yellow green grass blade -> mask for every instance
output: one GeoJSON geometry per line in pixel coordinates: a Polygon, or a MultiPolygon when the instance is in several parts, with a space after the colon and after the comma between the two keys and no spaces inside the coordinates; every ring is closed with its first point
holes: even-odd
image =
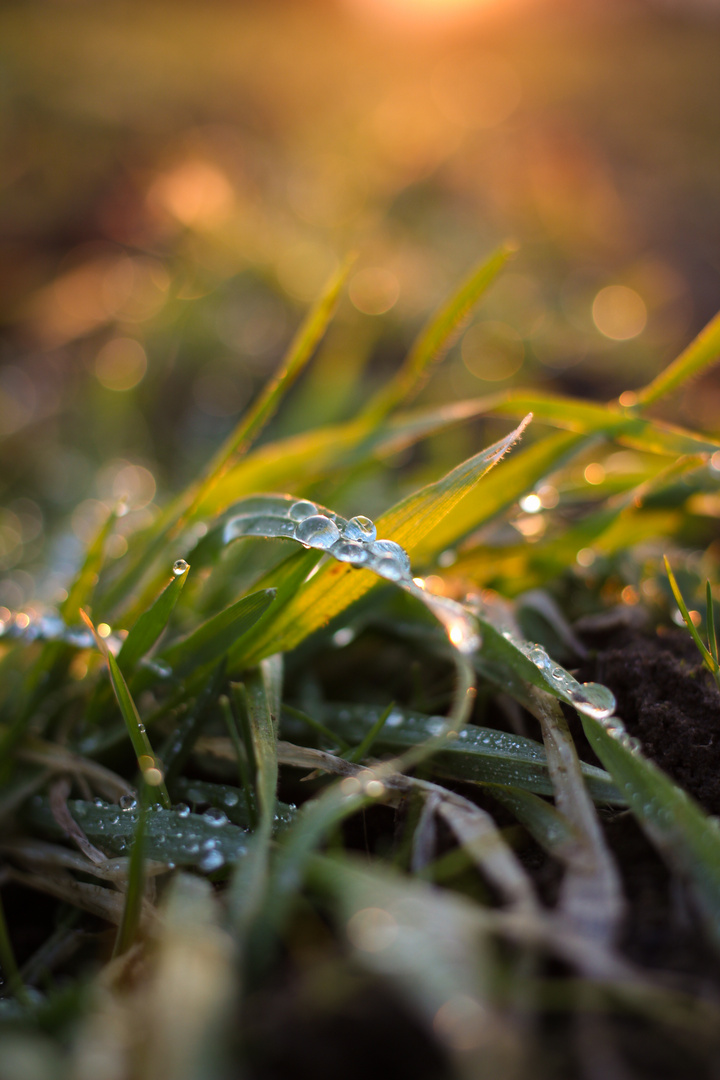
{"type": "Polygon", "coordinates": [[[136,939],[140,924],[145,883],[145,840],[147,821],[151,799],[147,784],[143,782],[140,787],[139,811],[131,849],[125,902],[117,934],[113,953],[114,957],[119,956],[130,948],[136,939]]]}
{"type": "Polygon", "coordinates": [[[104,558],[105,546],[117,518],[117,513],[110,512],[89,546],[84,562],[75,580],[70,588],[67,598],[60,607],[59,614],[66,623],[73,624],[77,622],[80,608],[88,603],[92,595],[104,558]]]}
{"type": "Polygon", "coordinates": [[[613,403],[600,404],[571,398],[520,391],[510,391],[505,394],[485,398],[485,411],[494,415],[517,417],[531,411],[537,421],[585,435],[599,435],[633,449],[673,457],[684,454],[713,453],[720,447],[720,441],[661,421],[648,419],[628,409],[623,409],[613,403]]]}
{"type": "Polygon", "coordinates": [[[167,810],[172,806],[165,783],[161,765],[155,754],[123,675],[114,657],[98,634],[88,615],[80,608],[80,615],[94,636],[97,646],[107,663],[112,687],[132,744],[142,776],[149,785],[157,788],[161,803],[167,810]]]}
{"type": "MultiPolygon", "coordinates": [[[[231,668],[255,662],[265,656],[290,649],[365,593],[375,582],[375,577],[366,571],[350,569],[347,565],[331,561],[320,569],[274,617],[265,620],[256,628],[252,641],[241,642],[239,648],[231,654],[231,668]]],[[[441,479],[409,496],[376,521],[378,536],[391,540],[411,552],[429,530],[502,458],[521,435],[529,421],[529,416],[504,439],[462,463],[441,479]]]]}
{"type": "Polygon", "coordinates": [[[400,404],[418,392],[429,375],[431,367],[441,359],[456,339],[469,315],[515,251],[515,247],[511,245],[502,245],[489,258],[474,269],[460,287],[430,319],[412,346],[399,372],[368,404],[362,414],[375,424],[400,404]]]}
{"type": "Polygon", "coordinates": [[[676,359],[645,387],[636,392],[636,402],[638,406],[647,406],[666,396],[689,380],[695,377],[720,358],[720,313],[718,313],[676,359]]]}
{"type": "Polygon", "coordinates": [[[702,641],[688,610],[678,584],[666,555],[663,560],[673,594],[684,621],[702,658],[705,665],[717,680],[719,668],[715,658],[702,641]]]}

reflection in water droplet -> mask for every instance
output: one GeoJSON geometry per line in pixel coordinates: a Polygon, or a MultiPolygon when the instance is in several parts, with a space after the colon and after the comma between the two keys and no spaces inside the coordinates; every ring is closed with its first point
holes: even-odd
{"type": "Polygon", "coordinates": [[[390,581],[400,581],[408,578],[408,571],[402,563],[393,555],[388,553],[373,557],[370,563],[371,568],[380,576],[390,581]]]}
{"type": "Polygon", "coordinates": [[[179,803],[175,808],[176,812],[181,818],[185,818],[189,816],[191,811],[189,806],[184,803],[179,803]]]}
{"type": "Polygon", "coordinates": [[[330,554],[339,561],[349,562],[356,566],[360,566],[366,564],[370,557],[366,547],[361,543],[354,541],[347,540],[343,538],[334,543],[330,549],[330,554]]]}
{"type": "Polygon", "coordinates": [[[132,794],[125,794],[120,797],[119,804],[121,811],[130,811],[137,808],[137,799],[132,794]]]}
{"type": "Polygon", "coordinates": [[[203,856],[199,863],[200,869],[209,873],[222,867],[225,861],[223,854],[217,850],[212,850],[203,856]]]}
{"type": "Polygon", "coordinates": [[[392,556],[402,568],[404,573],[410,573],[410,561],[408,556],[404,549],[398,544],[389,540],[377,540],[369,543],[369,549],[372,555],[382,558],[384,556],[392,556]]]}
{"type": "Polygon", "coordinates": [[[239,794],[234,791],[229,791],[224,794],[223,800],[224,804],[229,807],[232,807],[237,805],[239,801],[239,794]]]}
{"type": "Polygon", "coordinates": [[[337,525],[324,515],[314,515],[306,518],[299,523],[295,531],[296,538],[302,543],[309,547],[327,550],[339,539],[340,534],[337,525]]]}
{"type": "Polygon", "coordinates": [[[313,503],[307,500],[299,500],[289,509],[289,517],[295,522],[301,522],[305,520],[309,517],[317,514],[317,506],[313,503]]]}
{"type": "Polygon", "coordinates": [[[369,542],[374,541],[377,535],[377,530],[372,520],[364,516],[357,516],[350,519],[345,526],[343,530],[343,536],[345,539],[369,542]]]}
{"type": "Polygon", "coordinates": [[[179,577],[183,575],[189,568],[189,563],[183,559],[179,559],[174,562],[172,570],[174,575],[179,577]]]}
{"type": "Polygon", "coordinates": [[[220,808],[211,807],[203,813],[203,818],[210,824],[215,827],[219,827],[228,823],[228,819],[225,813],[220,808]]]}

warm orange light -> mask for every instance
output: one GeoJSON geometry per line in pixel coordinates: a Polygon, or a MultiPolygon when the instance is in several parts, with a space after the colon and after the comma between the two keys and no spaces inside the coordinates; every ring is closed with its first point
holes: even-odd
{"type": "Polygon", "coordinates": [[[412,21],[417,24],[428,23],[434,25],[443,22],[454,22],[478,15],[485,9],[506,8],[512,3],[518,4],[524,0],[345,0],[346,5],[361,13],[389,22],[393,21],[407,23],[412,21]]]}

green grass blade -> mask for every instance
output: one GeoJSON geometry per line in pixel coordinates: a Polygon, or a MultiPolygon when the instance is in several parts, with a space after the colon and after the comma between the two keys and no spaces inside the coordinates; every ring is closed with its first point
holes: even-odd
{"type": "Polygon", "coordinates": [[[165,628],[187,579],[190,566],[186,564],[179,574],[174,572],[171,580],[151,607],[141,615],[129,632],[117,657],[118,666],[126,673],[131,671],[142,657],[148,653],[160,636],[165,628]]]}
{"type": "Polygon", "coordinates": [[[485,790],[515,816],[542,848],[555,857],[562,859],[570,846],[577,843],[577,834],[568,821],[551,803],[520,787],[486,784],[485,790]]]}
{"type": "Polygon", "coordinates": [[[517,390],[485,398],[485,412],[500,416],[515,417],[532,412],[536,421],[585,435],[599,435],[633,449],[675,458],[683,454],[714,453],[720,446],[717,440],[661,421],[648,419],[612,403],[602,404],[576,399],[517,390]]]}
{"type": "MultiPolygon", "coordinates": [[[[511,785],[540,794],[553,794],[553,789],[548,772],[545,748],[537,741],[489,728],[467,724],[455,739],[447,739],[433,755],[429,764],[431,771],[456,780],[511,785]]],[[[410,710],[394,707],[374,742],[379,752],[401,753],[436,737],[447,724],[447,717],[430,716],[410,710]]],[[[326,705],[325,722],[338,736],[349,742],[359,742],[376,726],[382,713],[371,706],[326,705]]],[[[624,800],[606,773],[594,766],[582,764],[583,774],[594,798],[600,802],[623,804],[624,800]]],[[[284,721],[284,727],[290,735],[295,731],[291,721],[284,721]]]]}
{"type": "Polygon", "coordinates": [[[224,659],[218,665],[189,709],[178,720],[162,748],[160,757],[164,764],[166,783],[171,788],[185,766],[195,743],[220,695],[225,678],[226,665],[224,659]]]}
{"type": "MultiPolygon", "coordinates": [[[[243,643],[242,650],[232,657],[233,664],[256,662],[265,656],[294,647],[307,636],[365,593],[376,582],[374,576],[362,570],[354,570],[333,560],[321,568],[273,618],[265,620],[251,642],[243,643]]],[[[436,482],[413,493],[376,521],[378,536],[391,540],[411,551],[457,502],[474,487],[484,474],[504,456],[522,433],[528,423],[527,419],[504,439],[464,462],[436,482]]]]}
{"type": "Polygon", "coordinates": [[[93,634],[99,650],[104,657],[108,666],[111,684],[136,756],[141,773],[151,786],[156,787],[163,806],[168,809],[171,804],[165,783],[161,766],[154,752],[124,677],[115,659],[108,649],[104,641],[99,637],[91,620],[81,608],[79,613],[93,634]]]}
{"type": "Polygon", "coordinates": [[[714,612],[714,604],[710,582],[706,581],[706,620],[709,650],[716,665],[715,670],[720,670],[720,662],[718,659],[718,652],[714,612]]]}
{"type": "Polygon", "coordinates": [[[148,786],[143,782],[140,786],[139,811],[131,848],[125,902],[117,934],[113,953],[114,957],[121,955],[131,947],[135,940],[139,931],[145,887],[145,841],[147,820],[151,801],[148,786]]]}
{"type": "Polygon", "coordinates": [[[717,361],[720,356],[720,313],[718,313],[676,359],[645,387],[637,392],[637,405],[642,406],[650,405],[673,391],[717,361]]]}
{"type": "Polygon", "coordinates": [[[456,339],[473,309],[503,268],[516,249],[510,245],[502,245],[489,258],[474,269],[460,287],[430,319],[412,346],[402,367],[396,375],[369,403],[363,412],[363,416],[368,417],[374,425],[402,402],[418,392],[428,377],[431,366],[441,359],[456,339]]]}
{"type": "Polygon", "coordinates": [[[715,660],[702,641],[690,615],[666,555],[663,555],[664,563],[672,591],[684,621],[700,653],[706,667],[714,674],[717,669],[715,660]]]}
{"type": "Polygon", "coordinates": [[[720,831],[715,824],[689,796],[658,768],[638,752],[634,752],[592,719],[581,717],[584,730],[592,748],[626,796],[629,805],[642,827],[673,869],[689,880],[716,942],[720,946],[720,831]]]}
{"type": "Polygon", "coordinates": [[[268,682],[263,671],[256,669],[247,674],[244,685],[246,707],[256,766],[256,789],[261,825],[264,822],[269,831],[274,816],[278,778],[277,738],[272,716],[268,688],[268,682]]]}
{"type": "Polygon", "coordinates": [[[388,718],[392,713],[394,709],[394,702],[391,702],[372,725],[355,748],[345,755],[346,759],[352,762],[359,762],[369,754],[370,750],[379,737],[388,718]]]}
{"type": "Polygon", "coordinates": [[[7,926],[2,899],[0,894],[0,972],[10,991],[15,994],[19,1001],[26,1005],[30,1003],[28,995],[18,969],[7,926]]]}
{"type": "Polygon", "coordinates": [[[274,589],[264,589],[248,595],[211,618],[186,637],[163,651],[160,656],[180,678],[195,672],[198,668],[217,661],[228,652],[234,643],[254,625],[272,604],[276,594],[274,589]]]}
{"type": "MultiPolygon", "coordinates": [[[[145,855],[147,859],[183,867],[193,867],[208,872],[224,864],[232,864],[245,855],[248,847],[248,833],[241,823],[224,822],[198,813],[189,813],[181,808],[167,810],[155,806],[149,813],[145,825],[145,855]]],[[[138,819],[138,808],[120,811],[116,804],[70,799],[67,807],[90,841],[111,859],[126,856],[131,847],[138,819]]],[[[63,841],[64,833],[52,815],[47,797],[28,801],[22,811],[22,821],[35,833],[53,840],[63,841]]],[[[282,806],[279,823],[281,827],[291,818],[288,809],[282,806]]]]}

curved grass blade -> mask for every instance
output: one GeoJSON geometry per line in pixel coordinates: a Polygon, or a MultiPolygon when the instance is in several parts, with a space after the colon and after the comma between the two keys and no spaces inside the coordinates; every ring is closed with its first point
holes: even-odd
{"type": "Polygon", "coordinates": [[[598,723],[587,717],[581,717],[585,733],[594,751],[612,776],[647,835],[673,869],[688,879],[716,944],[720,947],[720,830],[714,820],[706,815],[697,803],[636,748],[632,749],[598,723]]]}
{"type": "Polygon", "coordinates": [[[149,609],[141,615],[129,632],[117,656],[118,666],[128,674],[144,656],[149,652],[164,630],[185,584],[190,567],[185,562],[178,572],[174,569],[172,578],[158,598],[149,609]]]}
{"type": "MultiPolygon", "coordinates": [[[[435,773],[458,780],[509,785],[545,795],[553,794],[544,747],[534,740],[492,729],[467,724],[456,738],[448,738],[433,754],[430,766],[435,773]]],[[[388,716],[375,742],[378,751],[398,753],[437,737],[447,725],[447,718],[427,715],[395,707],[388,716]]],[[[360,742],[377,723],[382,714],[381,710],[370,706],[326,705],[323,717],[326,726],[347,742],[360,742]]],[[[624,805],[624,799],[606,772],[594,766],[582,764],[583,775],[593,797],[602,803],[624,805]]],[[[291,732],[295,729],[285,719],[282,726],[291,732]]]]}
{"type": "Polygon", "coordinates": [[[485,790],[515,816],[542,848],[552,855],[561,859],[565,859],[570,846],[577,844],[577,834],[565,816],[553,805],[538,795],[523,788],[492,783],[483,785],[485,790]]]}
{"type": "Polygon", "coordinates": [[[676,359],[647,385],[635,393],[637,406],[646,406],[652,404],[702,372],[720,357],[720,313],[718,313],[676,359]]]}
{"type": "Polygon", "coordinates": [[[248,595],[211,618],[182,640],[162,651],[161,659],[171,667],[175,675],[180,678],[193,673],[202,666],[213,663],[226,654],[240,637],[249,631],[272,604],[276,594],[275,589],[264,589],[248,595]]]}
{"type": "MultiPolygon", "coordinates": [[[[349,565],[333,561],[321,568],[275,616],[264,620],[252,642],[243,643],[231,659],[233,666],[255,662],[265,656],[293,648],[312,632],[361,596],[374,584],[373,579],[366,574],[353,572],[349,565]]],[[[393,544],[413,549],[433,526],[502,458],[521,435],[530,420],[527,416],[525,421],[505,438],[459,465],[444,477],[403,500],[376,521],[378,535],[388,538],[393,544]]],[[[409,588],[411,581],[408,562],[394,579],[409,588]]],[[[420,589],[415,589],[417,597],[427,603],[420,589]]],[[[379,559],[371,567],[378,573],[379,559]]]]}
{"type": "Polygon", "coordinates": [[[453,344],[473,309],[517,249],[512,245],[502,245],[485,261],[473,269],[461,286],[429,320],[412,346],[399,372],[368,404],[361,414],[375,425],[402,402],[417,393],[429,376],[431,366],[439,361],[453,344]]]}
{"type": "Polygon", "coordinates": [[[92,622],[82,608],[79,613],[94,636],[98,649],[104,657],[108,666],[111,684],[137,758],[138,766],[146,782],[157,789],[162,805],[167,809],[171,805],[160,764],[155,755],[123,675],[115,659],[103,640],[97,633],[92,622]]]}
{"type": "MultiPolygon", "coordinates": [[[[247,853],[248,832],[217,815],[188,813],[187,808],[166,809],[150,807],[145,826],[145,855],[147,859],[179,866],[190,866],[209,872],[236,861],[247,853]]],[[[77,799],[68,801],[68,807],[73,817],[81,826],[88,839],[111,859],[128,855],[138,821],[138,806],[122,811],[117,805],[77,799]]],[[[36,832],[51,839],[62,840],[64,835],[51,814],[48,799],[28,801],[22,813],[23,821],[36,832]]]]}

